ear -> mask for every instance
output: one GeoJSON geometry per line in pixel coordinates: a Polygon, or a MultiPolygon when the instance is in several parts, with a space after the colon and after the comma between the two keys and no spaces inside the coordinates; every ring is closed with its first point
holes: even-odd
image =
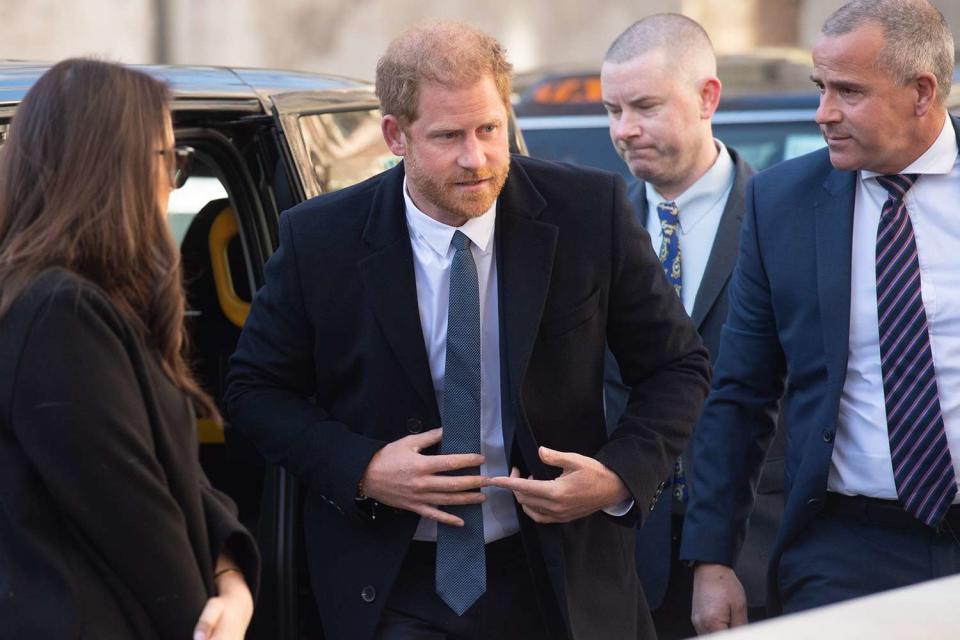
{"type": "Polygon", "coordinates": [[[407,152],[406,136],[396,116],[388,114],[382,117],[381,128],[383,137],[388,147],[393,154],[399,156],[404,156],[407,152]]]}
{"type": "Polygon", "coordinates": [[[719,79],[711,76],[702,82],[699,93],[700,101],[700,114],[702,119],[711,119],[719,104],[722,89],[722,85],[719,79]]]}
{"type": "Polygon", "coordinates": [[[938,84],[935,75],[929,72],[923,72],[914,79],[913,85],[917,93],[917,97],[915,105],[915,114],[919,117],[926,115],[931,108],[937,103],[937,94],[938,84]]]}

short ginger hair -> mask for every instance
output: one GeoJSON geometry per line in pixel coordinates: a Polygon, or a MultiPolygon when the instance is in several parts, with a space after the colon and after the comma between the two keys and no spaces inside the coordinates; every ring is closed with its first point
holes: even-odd
{"type": "Polygon", "coordinates": [[[403,126],[414,122],[419,115],[417,111],[420,87],[425,82],[458,88],[474,84],[488,76],[492,78],[505,107],[509,109],[510,101],[512,65],[507,61],[505,49],[496,39],[473,26],[462,22],[447,20],[432,20],[415,25],[394,39],[378,62],[376,72],[376,91],[383,115],[394,115],[403,126]]]}

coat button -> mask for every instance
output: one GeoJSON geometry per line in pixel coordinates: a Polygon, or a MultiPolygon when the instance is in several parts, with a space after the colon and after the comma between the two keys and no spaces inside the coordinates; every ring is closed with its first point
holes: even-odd
{"type": "Polygon", "coordinates": [[[406,428],[410,434],[417,434],[423,432],[423,425],[422,421],[416,418],[408,418],[406,421],[406,428]]]}
{"type": "Polygon", "coordinates": [[[834,435],[832,431],[828,429],[824,429],[822,433],[822,437],[824,442],[828,443],[832,442],[834,435]]]}
{"type": "Polygon", "coordinates": [[[376,596],[376,589],[371,585],[366,585],[361,591],[361,597],[364,602],[371,603],[375,600],[376,596]]]}

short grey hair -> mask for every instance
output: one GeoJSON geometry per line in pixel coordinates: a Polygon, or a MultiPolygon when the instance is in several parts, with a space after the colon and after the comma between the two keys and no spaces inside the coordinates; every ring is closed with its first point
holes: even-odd
{"type": "Polygon", "coordinates": [[[678,64],[689,64],[692,57],[707,61],[712,69],[711,74],[716,75],[716,62],[713,46],[708,34],[698,22],[681,14],[671,13],[662,13],[648,16],[634,23],[616,38],[608,49],[603,62],[624,63],[653,50],[665,49],[678,64]]]}
{"type": "Polygon", "coordinates": [[[826,19],[821,31],[824,36],[832,37],[846,34],[867,25],[874,24],[880,26],[884,33],[884,43],[877,60],[877,66],[891,75],[894,80],[904,85],[912,81],[919,73],[929,72],[935,76],[938,84],[937,100],[941,105],[950,93],[954,63],[954,39],[948,24],[941,12],[926,0],[855,0],[843,6],[826,19]]]}

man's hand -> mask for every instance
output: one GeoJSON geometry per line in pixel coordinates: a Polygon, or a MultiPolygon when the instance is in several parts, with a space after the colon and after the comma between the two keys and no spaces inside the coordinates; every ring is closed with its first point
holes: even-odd
{"type": "Polygon", "coordinates": [[[538,453],[544,464],[562,468],[563,472],[557,479],[546,481],[520,478],[518,469],[514,468],[509,477],[490,478],[491,485],[511,490],[527,515],[536,522],[544,524],[569,522],[586,516],[598,510],[613,506],[626,500],[630,495],[620,478],[613,472],[596,459],[578,454],[556,451],[541,446],[538,453]]]}
{"type": "Polygon", "coordinates": [[[390,443],[377,452],[370,461],[362,477],[363,491],[365,495],[383,504],[411,511],[441,523],[456,526],[463,526],[463,520],[437,507],[445,505],[461,505],[482,503],[486,497],[478,490],[489,484],[489,479],[480,475],[458,476],[440,475],[441,473],[479,466],[485,461],[481,454],[424,455],[419,452],[441,442],[442,429],[435,429],[421,434],[411,435],[390,443]]]}
{"type": "Polygon", "coordinates": [[[699,635],[747,624],[747,604],[744,589],[731,567],[718,564],[698,564],[694,571],[694,581],[692,601],[692,622],[699,635]]]}

